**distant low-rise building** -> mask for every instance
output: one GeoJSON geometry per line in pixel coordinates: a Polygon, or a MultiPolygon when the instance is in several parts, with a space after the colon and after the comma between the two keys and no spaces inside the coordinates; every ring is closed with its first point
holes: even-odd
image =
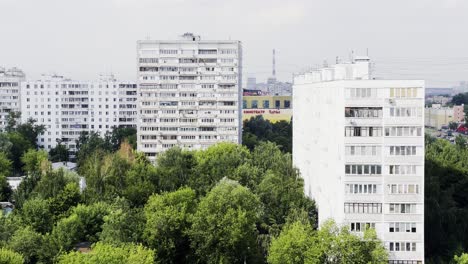
{"type": "Polygon", "coordinates": [[[435,128],[440,130],[443,126],[447,126],[451,122],[463,122],[465,114],[464,113],[464,105],[457,106],[451,107],[443,107],[439,104],[433,104],[432,107],[425,108],[425,126],[435,128]]]}
{"type": "Polygon", "coordinates": [[[292,103],[291,105],[292,97],[290,96],[258,95],[243,95],[243,120],[247,120],[254,116],[261,115],[264,119],[272,122],[285,121],[291,121],[292,115],[292,103]]]}

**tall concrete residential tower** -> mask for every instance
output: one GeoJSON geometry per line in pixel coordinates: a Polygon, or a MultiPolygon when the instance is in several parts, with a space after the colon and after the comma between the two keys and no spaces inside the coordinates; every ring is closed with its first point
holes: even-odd
{"type": "Polygon", "coordinates": [[[20,70],[16,68],[6,69],[0,67],[0,130],[4,129],[6,125],[7,118],[10,112],[16,112],[20,111],[20,83],[25,80],[25,74],[20,70]]]}
{"type": "Polygon", "coordinates": [[[186,149],[203,149],[221,141],[240,143],[241,139],[241,100],[242,92],[241,88],[242,78],[242,50],[240,41],[224,40],[203,40],[199,37],[190,33],[186,33],[177,40],[145,40],[137,42],[138,76],[138,109],[139,113],[138,126],[138,150],[142,151],[153,161],[158,154],[176,145],[186,149]]]}
{"type": "Polygon", "coordinates": [[[372,80],[369,76],[369,57],[355,57],[351,63],[343,63],[295,76],[293,92],[293,157],[294,163],[300,170],[305,182],[305,193],[317,201],[319,216],[319,224],[330,218],[344,225],[348,225],[351,231],[359,233],[370,227],[375,228],[379,237],[384,243],[389,252],[391,264],[419,264],[424,262],[424,88],[424,81],[406,80],[372,80]]]}

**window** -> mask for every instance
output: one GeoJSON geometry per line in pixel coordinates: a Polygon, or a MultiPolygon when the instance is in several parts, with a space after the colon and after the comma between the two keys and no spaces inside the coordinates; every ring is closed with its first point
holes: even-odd
{"type": "Polygon", "coordinates": [[[403,203],[399,204],[401,203],[395,204],[397,203],[390,203],[389,206],[389,213],[392,214],[412,214],[416,213],[416,204],[403,203]]]}
{"type": "Polygon", "coordinates": [[[367,222],[354,222],[350,223],[350,231],[355,232],[362,232],[370,228],[376,229],[375,228],[375,223],[367,222]]]}
{"type": "Polygon", "coordinates": [[[369,165],[351,164],[347,164],[349,165],[345,165],[345,174],[348,175],[381,175],[381,165],[369,165]]]}
{"type": "Polygon", "coordinates": [[[269,109],[269,102],[270,104],[269,100],[263,100],[263,108],[268,109],[269,109]]]}
{"type": "Polygon", "coordinates": [[[388,184],[387,186],[389,194],[419,194],[419,185],[417,184],[388,184]]]}
{"type": "Polygon", "coordinates": [[[345,192],[348,194],[377,194],[377,185],[375,184],[346,184],[345,187],[345,192]]]}
{"type": "Polygon", "coordinates": [[[396,232],[417,233],[416,232],[416,223],[404,222],[390,222],[389,225],[389,232],[393,233],[396,232]]]}
{"type": "Polygon", "coordinates": [[[414,107],[393,107],[389,108],[389,113],[391,117],[421,117],[422,115],[422,108],[414,107]]]}
{"type": "Polygon", "coordinates": [[[347,213],[368,214],[381,214],[382,212],[382,204],[380,203],[344,203],[344,212],[347,213]]]}
{"type": "Polygon", "coordinates": [[[414,156],[417,154],[416,147],[417,146],[390,146],[389,149],[390,155],[393,156],[414,156]]]}
{"type": "Polygon", "coordinates": [[[422,127],[412,127],[407,126],[403,127],[385,127],[385,136],[400,137],[411,137],[422,136],[422,127]]]}
{"type": "Polygon", "coordinates": [[[362,118],[381,118],[382,116],[382,108],[380,107],[346,107],[345,110],[345,117],[362,118]]]}
{"type": "Polygon", "coordinates": [[[243,109],[247,109],[247,101],[245,100],[243,100],[243,109]]]}
{"type": "Polygon", "coordinates": [[[354,98],[358,99],[363,98],[375,98],[377,95],[377,89],[375,88],[347,88],[345,92],[346,92],[346,97],[349,98],[354,98]]]}
{"type": "MultiPolygon", "coordinates": [[[[395,251],[416,251],[416,243],[414,242],[389,242],[388,247],[390,252],[395,251]]],[[[396,263],[401,263],[399,262],[393,262],[396,263]]],[[[414,263],[416,263],[415,261],[414,263]]]]}
{"type": "Polygon", "coordinates": [[[258,100],[252,100],[251,104],[251,108],[256,109],[258,108],[258,100]]]}
{"type": "Polygon", "coordinates": [[[345,154],[348,156],[373,156],[380,155],[381,151],[381,146],[362,145],[353,145],[351,146],[345,146],[345,154]]]}
{"type": "Polygon", "coordinates": [[[280,100],[275,100],[275,108],[278,109],[280,108],[281,102],[280,100]]]}
{"type": "Polygon", "coordinates": [[[416,98],[418,93],[418,88],[390,88],[390,98],[416,98]]]}
{"type": "Polygon", "coordinates": [[[291,108],[291,104],[289,100],[285,100],[284,103],[284,108],[288,109],[291,108]]]}
{"type": "Polygon", "coordinates": [[[388,166],[389,170],[389,174],[392,175],[416,175],[417,171],[416,166],[418,165],[390,165],[388,166]]]}
{"type": "Polygon", "coordinates": [[[345,136],[348,137],[378,137],[382,136],[382,128],[380,127],[363,127],[347,126],[349,127],[345,127],[345,136]]]}

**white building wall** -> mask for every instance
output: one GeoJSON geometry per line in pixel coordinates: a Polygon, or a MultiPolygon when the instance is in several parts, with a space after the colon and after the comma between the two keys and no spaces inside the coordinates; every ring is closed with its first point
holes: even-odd
{"type": "Polygon", "coordinates": [[[326,82],[321,82],[321,76],[317,72],[298,76],[295,80],[293,99],[293,114],[294,118],[293,135],[293,162],[299,169],[305,181],[305,193],[316,200],[319,212],[319,224],[323,223],[326,219],[332,218],[340,224],[349,225],[352,231],[360,233],[356,224],[368,223],[374,227],[390,252],[391,263],[395,260],[401,260],[405,263],[422,263],[424,259],[424,115],[424,81],[356,80],[345,78],[335,81],[326,78],[326,82]],[[345,117],[345,108],[362,111],[363,107],[373,108],[379,117],[345,117]],[[389,228],[394,222],[414,224],[417,232],[395,232],[389,228]],[[356,133],[354,129],[360,133],[362,127],[373,127],[373,137],[361,136],[345,136],[347,132],[356,133]],[[395,213],[396,204],[409,204],[410,213],[395,213]],[[418,194],[398,194],[390,193],[401,186],[403,192],[415,189],[417,184],[418,194]],[[351,171],[352,165],[368,165],[368,173],[363,166],[361,175],[351,171]],[[409,149],[411,155],[396,155],[396,148],[403,146],[409,149]],[[351,97],[351,89],[365,91],[366,97],[351,97]],[[410,245],[411,251],[396,251],[396,242],[405,246],[410,245]],[[411,116],[396,116],[396,108],[402,109],[411,116]],[[405,88],[405,97],[395,95],[398,88],[405,88]],[[356,155],[358,146],[362,151],[362,146],[369,147],[364,149],[364,155],[356,155]],[[398,173],[404,165],[405,175],[395,174],[397,165],[398,173]],[[369,188],[373,188],[370,193],[362,193],[369,188]],[[351,155],[351,147],[354,147],[354,155],[351,155]],[[410,131],[414,131],[414,135],[408,136],[410,131]],[[409,87],[410,96],[406,96],[409,87]],[[395,129],[396,137],[391,133],[395,129]],[[371,208],[366,214],[365,208],[371,208]],[[353,193],[355,186],[358,193],[353,193]],[[345,168],[350,168],[349,174],[345,168]],[[370,170],[376,170],[373,175],[370,170]],[[353,212],[354,205],[357,211],[353,212]]]}
{"type": "Polygon", "coordinates": [[[20,83],[25,80],[25,74],[21,70],[16,68],[9,69],[1,68],[0,66],[0,130],[3,130],[6,126],[7,118],[10,112],[16,112],[20,111],[20,83]]]}
{"type": "Polygon", "coordinates": [[[215,41],[201,40],[199,36],[186,34],[180,40],[170,41],[138,41],[137,48],[139,94],[138,111],[140,115],[138,122],[138,149],[146,154],[153,161],[157,154],[177,145],[187,149],[204,149],[220,141],[241,143],[241,110],[242,92],[241,88],[242,78],[242,50],[240,41],[215,41]]]}
{"type": "Polygon", "coordinates": [[[46,126],[46,132],[38,137],[38,145],[47,150],[55,147],[58,140],[62,141],[72,152],[76,151],[76,141],[82,132],[96,131],[103,135],[116,127],[122,126],[127,127],[135,127],[136,111],[136,92],[137,88],[135,82],[124,82],[115,80],[112,76],[95,81],[75,81],[58,76],[43,76],[40,80],[23,82],[21,86],[21,102],[22,122],[26,122],[30,118],[36,119],[37,124],[42,124],[46,126]]]}

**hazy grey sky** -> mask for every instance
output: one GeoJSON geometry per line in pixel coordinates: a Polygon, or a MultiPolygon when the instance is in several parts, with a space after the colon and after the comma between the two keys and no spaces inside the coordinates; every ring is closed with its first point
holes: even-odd
{"type": "Polygon", "coordinates": [[[334,62],[336,55],[346,59],[352,49],[358,54],[365,54],[367,47],[375,65],[375,75],[390,78],[426,79],[428,87],[447,87],[461,80],[468,80],[468,1],[464,0],[235,0],[231,1],[219,0],[0,0],[0,66],[23,68],[30,78],[37,78],[42,73],[57,73],[66,75],[74,79],[95,79],[99,73],[113,72],[120,79],[136,79],[136,41],[148,37],[152,39],[173,39],[185,32],[193,32],[207,39],[237,39],[243,41],[244,63],[244,77],[255,76],[261,81],[271,74],[271,52],[274,47],[277,51],[277,72],[279,79],[289,81],[293,73],[321,63],[326,59],[330,62],[334,62]]]}

